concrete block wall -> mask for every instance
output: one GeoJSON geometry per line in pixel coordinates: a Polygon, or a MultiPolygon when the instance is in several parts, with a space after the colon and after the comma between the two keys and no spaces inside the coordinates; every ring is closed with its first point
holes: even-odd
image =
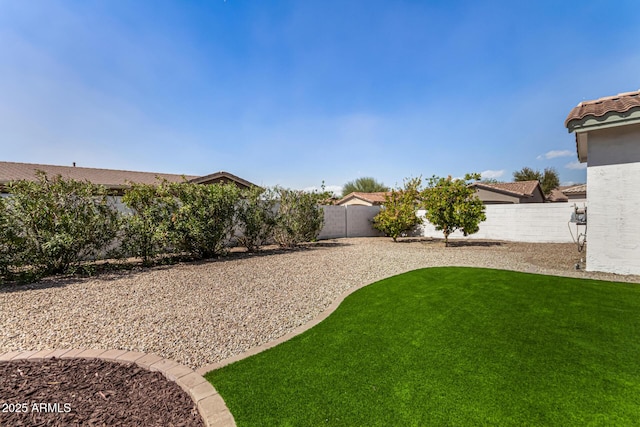
{"type": "MultiPolygon", "coordinates": [[[[573,241],[571,235],[568,223],[574,210],[574,203],[541,203],[539,204],[513,204],[489,205],[485,206],[486,221],[482,222],[478,233],[465,237],[458,231],[452,234],[450,238],[484,239],[541,243],[568,243],[573,241]]],[[[436,231],[434,226],[427,222],[421,226],[422,231],[421,235],[425,237],[443,238],[442,231],[436,231]]],[[[576,235],[576,224],[571,224],[571,231],[576,235]]],[[[419,211],[419,216],[424,216],[424,211],[419,211]]],[[[577,231],[584,232],[584,226],[577,231]]]]}
{"type": "Polygon", "coordinates": [[[380,210],[380,206],[323,206],[324,214],[324,225],[318,239],[325,239],[351,237],[371,237],[384,236],[381,232],[373,228],[371,221],[380,210]]]}
{"type": "Polygon", "coordinates": [[[379,206],[352,206],[345,206],[347,214],[347,228],[346,233],[347,237],[369,237],[384,236],[384,234],[373,228],[372,221],[374,217],[381,211],[379,206]]]}
{"type": "MultiPolygon", "coordinates": [[[[585,231],[583,226],[578,227],[569,223],[574,207],[574,203],[542,203],[540,204],[516,204],[486,205],[485,209],[487,220],[480,224],[480,231],[465,238],[460,231],[453,234],[449,237],[453,239],[460,238],[547,243],[573,243],[571,232],[575,235],[585,231]]],[[[323,239],[347,237],[371,237],[384,235],[372,227],[371,220],[379,211],[380,207],[354,206],[324,206],[325,218],[325,224],[318,239],[323,239]]],[[[436,231],[433,225],[427,222],[417,228],[413,235],[425,237],[442,238],[442,231],[436,231]]],[[[417,215],[424,217],[424,211],[419,211],[417,215]]],[[[584,202],[577,205],[583,207],[584,202]]]]}
{"type": "Polygon", "coordinates": [[[324,224],[318,238],[320,240],[324,239],[341,238],[346,237],[347,228],[346,227],[347,216],[346,211],[342,206],[322,206],[324,213],[324,224]]]}

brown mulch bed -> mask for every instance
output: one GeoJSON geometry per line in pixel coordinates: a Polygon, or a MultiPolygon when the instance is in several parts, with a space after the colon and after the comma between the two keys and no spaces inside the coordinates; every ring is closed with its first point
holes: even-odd
{"type": "Polygon", "coordinates": [[[202,427],[204,423],[193,400],[174,382],[167,380],[160,372],[151,372],[132,364],[128,365],[100,360],[72,359],[50,359],[39,362],[23,361],[0,362],[0,426],[165,426],[202,427]]]}

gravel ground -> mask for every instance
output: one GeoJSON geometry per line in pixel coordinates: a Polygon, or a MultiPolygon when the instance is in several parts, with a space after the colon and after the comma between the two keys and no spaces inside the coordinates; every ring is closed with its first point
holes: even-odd
{"type": "Polygon", "coordinates": [[[51,278],[36,284],[0,287],[0,351],[72,348],[122,349],[154,353],[194,368],[217,362],[284,335],[318,315],[335,299],[349,289],[417,268],[436,266],[477,266],[537,273],[640,283],[640,276],[625,276],[577,271],[573,268],[582,255],[573,244],[539,244],[479,241],[453,242],[454,247],[445,248],[442,241],[425,239],[406,239],[394,244],[387,238],[352,238],[322,241],[293,251],[269,249],[258,255],[235,253],[224,259],[108,274],[93,278],[51,278]]]}

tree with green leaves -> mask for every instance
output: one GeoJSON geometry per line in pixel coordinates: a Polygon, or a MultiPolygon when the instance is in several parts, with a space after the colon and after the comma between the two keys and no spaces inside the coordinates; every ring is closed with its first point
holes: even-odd
{"type": "Polygon", "coordinates": [[[422,178],[412,178],[414,179],[405,180],[403,189],[394,189],[385,196],[385,201],[379,213],[373,219],[373,227],[383,232],[390,237],[396,242],[398,237],[404,233],[411,230],[422,222],[417,216],[417,212],[419,205],[419,197],[422,178]]]}
{"type": "Polygon", "coordinates": [[[23,239],[19,236],[18,231],[15,225],[15,219],[9,212],[5,198],[0,197],[0,284],[5,280],[11,279],[11,269],[20,266],[20,256],[23,251],[24,243],[23,239]]]}
{"type": "Polygon", "coordinates": [[[498,184],[503,182],[495,178],[484,178],[480,180],[480,183],[489,184],[498,184]]]}
{"type": "Polygon", "coordinates": [[[448,246],[448,238],[456,230],[462,231],[465,236],[476,233],[479,229],[479,223],[486,220],[484,203],[475,195],[475,189],[469,186],[469,181],[481,179],[479,174],[467,174],[464,179],[441,178],[434,176],[430,178],[428,186],[421,194],[422,205],[426,211],[425,218],[439,230],[443,231],[445,239],[445,246],[448,246]]]}
{"type": "Polygon", "coordinates": [[[525,167],[520,170],[513,173],[514,181],[518,182],[521,181],[527,181],[536,180],[540,182],[541,188],[546,197],[555,189],[560,185],[558,172],[553,168],[549,167],[544,169],[544,173],[542,173],[538,170],[534,170],[528,167],[525,167]]]}
{"type": "Polygon", "coordinates": [[[390,190],[382,183],[377,181],[372,177],[362,177],[353,181],[349,181],[343,186],[342,195],[344,197],[349,194],[353,192],[361,192],[365,193],[380,192],[386,192],[390,190]]]}

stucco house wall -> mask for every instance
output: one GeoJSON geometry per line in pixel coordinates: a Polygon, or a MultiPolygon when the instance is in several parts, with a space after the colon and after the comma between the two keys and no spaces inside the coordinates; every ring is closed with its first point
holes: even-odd
{"type": "Polygon", "coordinates": [[[520,197],[488,190],[481,188],[477,188],[476,195],[486,204],[508,204],[531,203],[544,203],[544,199],[542,195],[536,192],[532,197],[520,197]]]}
{"type": "Polygon", "coordinates": [[[358,198],[352,198],[350,199],[340,203],[341,206],[372,206],[374,205],[370,202],[365,201],[358,198]]]}
{"type": "Polygon", "coordinates": [[[588,157],[587,180],[589,188],[587,195],[588,205],[587,270],[611,272],[622,274],[640,274],[640,124],[589,131],[588,138],[588,157]]]}
{"type": "Polygon", "coordinates": [[[479,198],[486,204],[500,203],[511,204],[515,204],[520,203],[520,198],[512,195],[498,193],[493,191],[490,191],[485,189],[477,188],[476,195],[479,198]]]}

